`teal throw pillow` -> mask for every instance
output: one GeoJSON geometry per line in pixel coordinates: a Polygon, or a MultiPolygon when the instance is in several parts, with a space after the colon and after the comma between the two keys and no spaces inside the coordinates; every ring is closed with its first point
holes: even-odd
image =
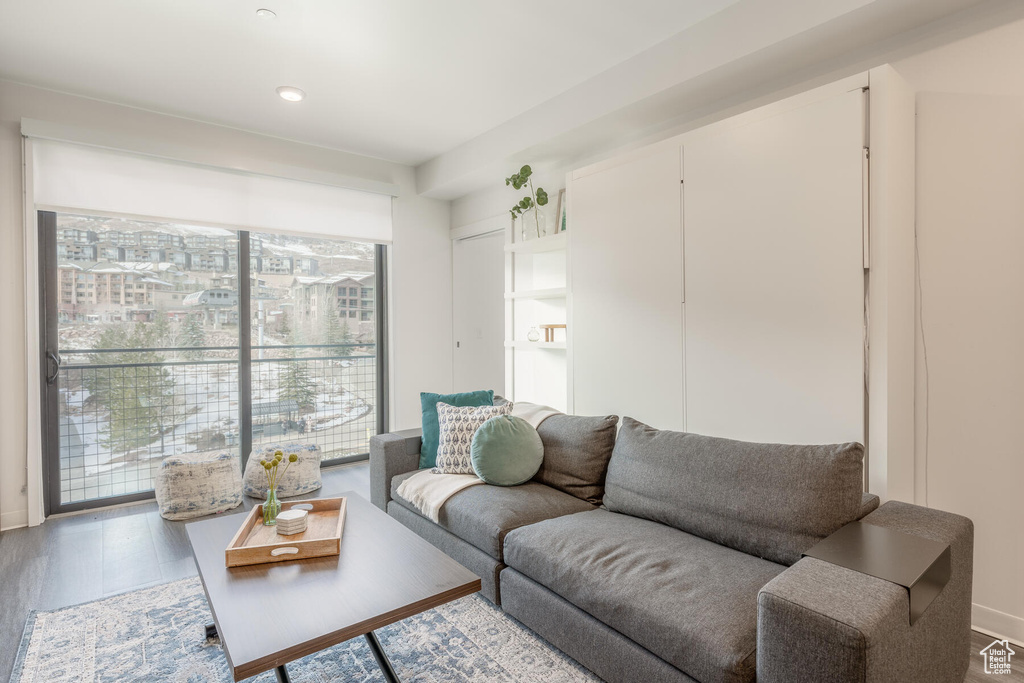
{"type": "Polygon", "coordinates": [[[420,469],[435,467],[439,440],[439,426],[437,408],[437,403],[442,402],[452,406],[467,407],[473,407],[493,405],[494,390],[478,391],[443,395],[424,392],[420,393],[422,417],[422,440],[419,464],[420,469]]]}
{"type": "Polygon", "coordinates": [[[497,416],[489,419],[477,429],[472,439],[470,452],[473,471],[486,483],[499,486],[514,486],[530,481],[540,468],[543,460],[543,443],[536,429],[525,420],[514,416],[497,416]]]}

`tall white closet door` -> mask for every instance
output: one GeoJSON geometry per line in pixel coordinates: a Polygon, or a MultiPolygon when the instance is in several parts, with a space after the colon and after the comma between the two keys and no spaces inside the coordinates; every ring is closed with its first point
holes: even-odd
{"type": "Polygon", "coordinates": [[[864,441],[864,283],[862,221],[863,94],[858,90],[717,134],[686,141],[683,150],[686,325],[685,355],[687,431],[747,440],[799,443],[864,441]]]}
{"type": "Polygon", "coordinates": [[[500,231],[482,236],[453,241],[453,297],[454,367],[453,388],[455,392],[492,389],[499,394],[503,394],[505,381],[504,364],[504,235],[500,231]]]}
{"type": "Polygon", "coordinates": [[[572,180],[570,206],[570,240],[571,320],[574,412],[578,414],[631,416],[659,428],[681,429],[683,425],[682,350],[682,276],[679,148],[673,148],[572,180]]]}

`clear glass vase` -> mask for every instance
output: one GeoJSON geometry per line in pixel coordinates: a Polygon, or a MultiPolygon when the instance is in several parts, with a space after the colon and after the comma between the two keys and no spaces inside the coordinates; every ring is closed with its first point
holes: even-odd
{"type": "Polygon", "coordinates": [[[517,219],[520,224],[521,233],[523,241],[539,238],[546,235],[546,219],[544,213],[535,207],[525,212],[517,219]]]}
{"type": "Polygon", "coordinates": [[[276,488],[269,488],[267,492],[267,497],[265,502],[262,506],[263,524],[267,526],[275,526],[276,522],[277,516],[281,509],[281,504],[277,496],[277,492],[276,488]]]}

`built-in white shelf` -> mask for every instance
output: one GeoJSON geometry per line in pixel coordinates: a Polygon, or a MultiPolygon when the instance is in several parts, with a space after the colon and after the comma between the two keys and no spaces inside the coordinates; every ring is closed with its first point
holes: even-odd
{"type": "Polygon", "coordinates": [[[567,292],[567,288],[549,288],[547,289],[528,290],[519,292],[505,292],[505,299],[530,299],[537,300],[566,298],[567,292]]]}
{"type": "Polygon", "coordinates": [[[568,234],[564,231],[533,239],[520,240],[520,228],[518,224],[506,226],[504,251],[506,269],[504,298],[505,324],[506,396],[512,399],[548,405],[568,413],[572,411],[569,375],[570,344],[571,336],[566,328],[556,329],[554,341],[527,341],[534,330],[544,339],[543,324],[567,324],[570,319],[571,298],[568,275],[568,234]]]}
{"type": "Polygon", "coordinates": [[[566,232],[562,231],[553,235],[546,236],[530,240],[508,244],[504,247],[507,252],[518,253],[538,253],[565,249],[567,242],[566,232]]]}
{"type": "Polygon", "coordinates": [[[505,348],[513,348],[517,350],[530,350],[534,349],[551,350],[565,350],[567,346],[566,342],[544,342],[540,341],[536,342],[526,341],[505,341],[505,348]]]}

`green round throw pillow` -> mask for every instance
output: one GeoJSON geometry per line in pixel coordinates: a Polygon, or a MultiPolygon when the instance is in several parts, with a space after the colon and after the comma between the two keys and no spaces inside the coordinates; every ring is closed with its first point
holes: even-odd
{"type": "Polygon", "coordinates": [[[543,444],[537,430],[524,419],[513,416],[497,416],[489,419],[476,430],[471,443],[471,461],[474,472],[486,483],[499,486],[515,486],[529,481],[539,470],[543,459],[543,444]]]}

